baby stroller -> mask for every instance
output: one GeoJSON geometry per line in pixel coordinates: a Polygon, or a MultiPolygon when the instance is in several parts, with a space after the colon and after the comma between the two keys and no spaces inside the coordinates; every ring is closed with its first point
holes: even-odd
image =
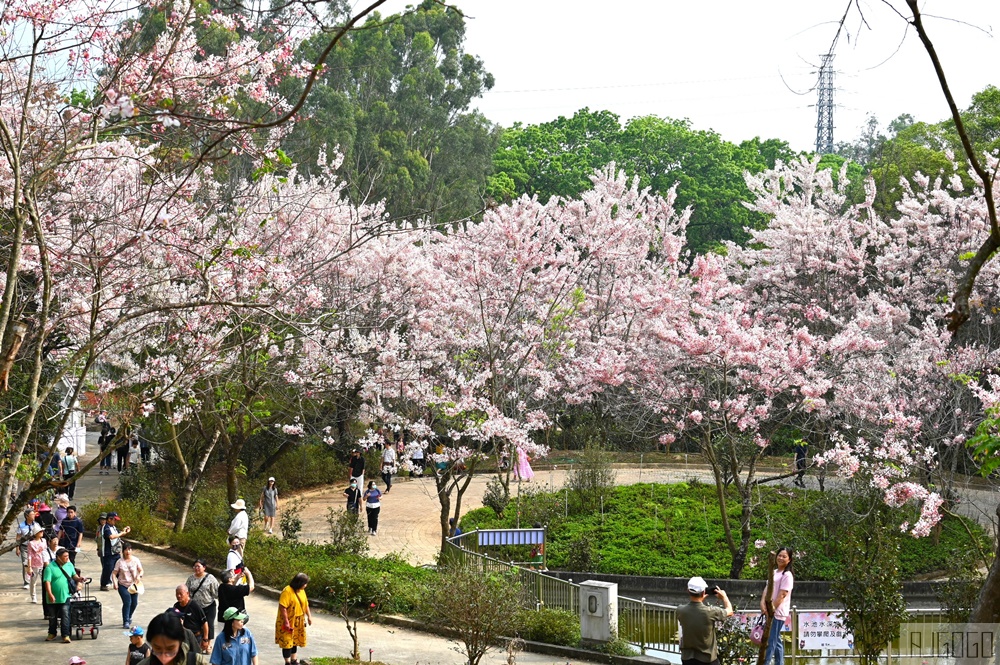
{"type": "Polygon", "coordinates": [[[99,632],[99,627],[103,624],[102,617],[102,606],[97,597],[91,595],[90,588],[91,578],[85,578],[82,595],[79,591],[70,601],[70,624],[71,630],[75,629],[75,635],[78,640],[82,639],[85,629],[89,628],[89,632],[92,639],[97,639],[99,632]]]}

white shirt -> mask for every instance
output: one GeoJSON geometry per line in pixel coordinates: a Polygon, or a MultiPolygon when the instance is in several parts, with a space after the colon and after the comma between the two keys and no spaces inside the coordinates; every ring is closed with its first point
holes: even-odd
{"type": "Polygon", "coordinates": [[[229,528],[228,533],[231,536],[237,536],[242,539],[246,539],[248,534],[249,522],[249,518],[245,510],[240,510],[234,517],[229,528]]]}
{"type": "Polygon", "coordinates": [[[383,467],[388,466],[393,466],[396,461],[396,454],[394,450],[390,447],[391,448],[385,448],[382,453],[382,463],[383,467]]]}
{"type": "Polygon", "coordinates": [[[241,565],[243,560],[239,553],[234,550],[230,550],[227,555],[226,564],[227,570],[235,570],[235,568],[241,565]]]}

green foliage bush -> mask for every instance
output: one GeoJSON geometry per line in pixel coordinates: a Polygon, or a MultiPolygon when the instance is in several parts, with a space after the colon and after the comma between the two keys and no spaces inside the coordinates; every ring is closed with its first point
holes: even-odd
{"type": "Polygon", "coordinates": [[[331,550],[336,552],[363,556],[368,554],[369,548],[368,535],[360,514],[331,507],[327,512],[327,522],[330,528],[331,538],[327,546],[331,550]]]}
{"type": "MultiPolygon", "coordinates": [[[[521,494],[522,526],[531,524],[526,515],[543,515],[548,528],[547,563],[550,568],[576,571],[578,565],[592,568],[587,572],[688,577],[693,569],[708,577],[727,577],[732,560],[725,540],[714,486],[701,483],[665,484],[642,484],[612,488],[605,500],[605,513],[569,515],[551,508],[563,501],[564,493],[540,494],[521,494]],[[589,553],[581,548],[589,541],[592,549],[589,553]]],[[[847,530],[851,521],[857,519],[848,498],[833,492],[794,492],[781,488],[760,488],[752,539],[767,541],[766,550],[786,545],[796,550],[795,570],[799,579],[832,580],[842,567],[847,530]]],[[[975,549],[964,526],[952,517],[943,519],[937,538],[901,538],[899,565],[901,579],[951,568],[956,553],[975,549]]],[[[501,519],[489,507],[468,512],[461,521],[465,532],[480,528],[509,528],[517,524],[514,499],[501,519]]],[[[761,580],[765,575],[766,557],[752,551],[743,577],[761,580]]],[[[914,522],[911,508],[890,511],[890,523],[914,522]]],[[[989,550],[989,540],[978,525],[969,524],[982,549],[989,550]]],[[[733,494],[728,505],[731,515],[738,515],[739,503],[733,494]]]]}
{"type": "Polygon", "coordinates": [[[160,472],[159,465],[153,466],[140,465],[129,467],[120,475],[117,484],[117,496],[139,505],[144,505],[154,509],[159,504],[161,495],[158,480],[160,472]]]}
{"type": "Polygon", "coordinates": [[[510,500],[510,495],[508,490],[499,479],[494,476],[488,482],[483,497],[482,502],[485,507],[492,509],[497,517],[502,517],[505,510],[510,500]]]}
{"type": "Polygon", "coordinates": [[[577,613],[559,609],[542,608],[537,610],[522,609],[517,616],[516,627],[517,636],[525,640],[574,647],[578,646],[581,638],[580,625],[580,619],[577,613]]]}

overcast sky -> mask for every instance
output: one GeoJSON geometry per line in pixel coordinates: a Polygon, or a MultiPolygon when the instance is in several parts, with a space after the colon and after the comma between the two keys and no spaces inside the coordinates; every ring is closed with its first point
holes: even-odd
{"type": "MultiPolygon", "coordinates": [[[[714,129],[727,140],[738,142],[755,136],[785,139],[796,149],[814,149],[816,133],[816,77],[821,54],[827,51],[848,0],[571,0],[448,0],[463,9],[468,18],[466,50],[481,57],[497,84],[478,104],[488,118],[503,125],[544,122],[585,107],[611,110],[624,119],[650,114],[690,119],[696,129],[714,129]]],[[[835,142],[854,140],[869,113],[876,115],[883,125],[904,112],[919,120],[939,121],[949,114],[929,60],[913,30],[881,0],[857,0],[870,27],[862,26],[860,13],[853,8],[835,52],[835,142]]],[[[959,106],[967,105],[973,93],[992,83],[1000,86],[1000,36],[994,36],[993,28],[1000,30],[1000,0],[923,0],[925,22],[937,48],[959,106]]],[[[891,0],[903,12],[904,0],[891,0]]]]}

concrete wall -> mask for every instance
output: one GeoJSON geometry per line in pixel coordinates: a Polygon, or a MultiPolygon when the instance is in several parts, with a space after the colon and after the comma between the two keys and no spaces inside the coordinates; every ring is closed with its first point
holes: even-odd
{"type": "MultiPolygon", "coordinates": [[[[549,575],[579,583],[588,580],[617,583],[619,595],[639,599],[644,598],[648,601],[673,605],[685,603],[688,599],[686,588],[687,578],[652,577],[557,571],[547,571],[549,575]]],[[[816,609],[837,608],[841,605],[834,601],[829,582],[795,580],[792,603],[800,609],[816,609]]],[[[705,578],[709,584],[717,584],[726,591],[736,609],[757,608],[765,585],[764,580],[734,580],[705,578]]],[[[939,582],[905,582],[902,591],[909,608],[936,608],[940,606],[936,593],[939,582]]]]}

